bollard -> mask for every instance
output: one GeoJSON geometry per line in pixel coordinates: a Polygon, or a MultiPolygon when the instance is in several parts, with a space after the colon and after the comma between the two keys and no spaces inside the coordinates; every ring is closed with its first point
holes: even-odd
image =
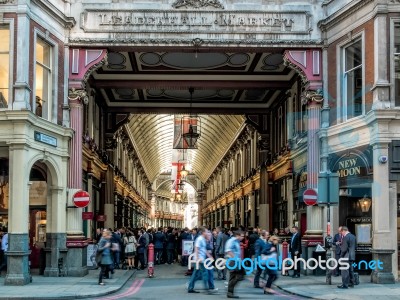
{"type": "MultiPolygon", "coordinates": [[[[287,257],[288,259],[288,247],[289,245],[285,238],[285,240],[282,243],[282,261],[284,261],[287,257]]],[[[287,276],[289,275],[287,271],[286,273],[286,275],[282,269],[282,274],[283,276],[287,276]]]]}
{"type": "Polygon", "coordinates": [[[151,242],[148,246],[148,277],[151,278],[154,276],[154,246],[151,242]]]}

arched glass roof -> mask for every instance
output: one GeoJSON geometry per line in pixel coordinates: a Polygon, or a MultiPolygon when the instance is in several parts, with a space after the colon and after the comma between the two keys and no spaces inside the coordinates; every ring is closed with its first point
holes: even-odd
{"type": "MultiPolygon", "coordinates": [[[[150,181],[153,182],[162,171],[171,167],[172,163],[174,128],[174,115],[158,114],[142,114],[138,115],[131,115],[129,123],[126,125],[131,137],[138,156],[150,181]]],[[[244,126],[245,117],[241,115],[200,115],[201,121],[201,136],[198,141],[198,150],[192,150],[192,160],[191,162],[192,170],[203,183],[207,180],[227,151],[231,146],[244,126]]]]}

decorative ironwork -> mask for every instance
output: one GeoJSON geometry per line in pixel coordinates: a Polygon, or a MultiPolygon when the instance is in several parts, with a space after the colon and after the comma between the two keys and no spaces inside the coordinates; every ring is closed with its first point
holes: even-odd
{"type": "Polygon", "coordinates": [[[188,7],[199,8],[211,6],[211,7],[224,9],[224,7],[220,2],[219,0],[176,0],[172,5],[172,7],[177,8],[184,7],[188,7]]]}

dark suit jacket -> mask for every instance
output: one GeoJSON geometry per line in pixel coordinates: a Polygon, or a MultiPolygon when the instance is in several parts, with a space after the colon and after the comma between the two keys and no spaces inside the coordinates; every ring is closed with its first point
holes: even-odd
{"type": "Polygon", "coordinates": [[[340,233],[339,233],[335,234],[335,235],[333,239],[333,244],[335,247],[335,251],[336,255],[340,255],[341,251],[341,247],[340,245],[336,245],[336,242],[340,242],[342,239],[342,237],[340,233]]]}
{"type": "Polygon", "coordinates": [[[347,235],[343,237],[342,242],[341,249],[341,253],[340,257],[343,258],[348,258],[349,261],[354,261],[355,259],[356,239],[356,238],[353,234],[349,233],[347,235]]]}
{"type": "Polygon", "coordinates": [[[301,237],[299,232],[292,236],[292,237],[289,243],[290,247],[290,252],[293,257],[294,255],[294,254],[297,250],[300,255],[302,252],[301,241],[301,237]]]}
{"type": "Polygon", "coordinates": [[[157,249],[163,249],[164,243],[166,239],[164,234],[162,232],[158,231],[154,234],[154,248],[157,249]]]}

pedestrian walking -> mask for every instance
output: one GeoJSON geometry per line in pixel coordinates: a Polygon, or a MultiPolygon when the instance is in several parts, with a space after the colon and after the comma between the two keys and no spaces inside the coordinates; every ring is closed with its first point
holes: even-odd
{"type": "MultiPolygon", "coordinates": [[[[258,237],[254,243],[255,258],[259,260],[267,245],[265,241],[259,236],[258,237]]],[[[261,288],[260,285],[260,278],[263,270],[257,263],[256,267],[256,271],[253,284],[254,288],[261,288]]],[[[269,234],[270,233],[265,230],[264,229],[261,233],[261,234],[264,238],[268,238],[269,234]]]]}
{"type": "Polygon", "coordinates": [[[101,254],[101,259],[100,264],[101,268],[99,276],[98,284],[100,285],[104,285],[103,279],[104,277],[108,277],[107,275],[110,270],[113,275],[114,270],[109,267],[113,264],[113,261],[111,256],[112,254],[111,249],[112,245],[111,241],[112,235],[110,231],[106,229],[103,232],[102,238],[100,240],[98,250],[101,254]]]}
{"type": "MultiPolygon", "coordinates": [[[[216,229],[217,233],[216,242],[216,248],[215,250],[216,258],[224,258],[225,256],[225,252],[224,252],[226,241],[227,241],[228,237],[224,232],[221,227],[217,227],[216,229]]],[[[219,280],[226,280],[226,273],[227,271],[225,267],[223,270],[217,269],[217,275],[219,280]]]]}
{"type": "MultiPolygon", "coordinates": [[[[241,252],[240,243],[244,238],[245,236],[243,231],[234,231],[232,237],[227,241],[225,249],[226,256],[230,267],[233,267],[238,265],[239,260],[241,265],[241,252]]],[[[228,284],[228,289],[227,298],[240,298],[234,294],[234,289],[238,282],[243,280],[245,272],[243,268],[238,267],[230,270],[230,276],[228,284]]]]}
{"type": "Polygon", "coordinates": [[[278,256],[277,251],[279,242],[279,238],[276,236],[271,236],[262,254],[266,255],[266,257],[264,258],[267,262],[266,268],[266,272],[268,276],[266,284],[264,288],[264,294],[275,294],[275,291],[272,290],[271,286],[273,282],[277,279],[278,275],[278,256]]]}
{"type": "Polygon", "coordinates": [[[207,228],[201,227],[199,231],[200,235],[196,238],[195,242],[194,255],[196,262],[198,262],[198,268],[196,266],[191,276],[190,281],[188,287],[188,293],[199,293],[198,291],[194,290],[195,282],[202,279],[205,288],[211,295],[214,291],[209,289],[208,280],[208,273],[204,265],[204,262],[207,257],[207,228]]]}

